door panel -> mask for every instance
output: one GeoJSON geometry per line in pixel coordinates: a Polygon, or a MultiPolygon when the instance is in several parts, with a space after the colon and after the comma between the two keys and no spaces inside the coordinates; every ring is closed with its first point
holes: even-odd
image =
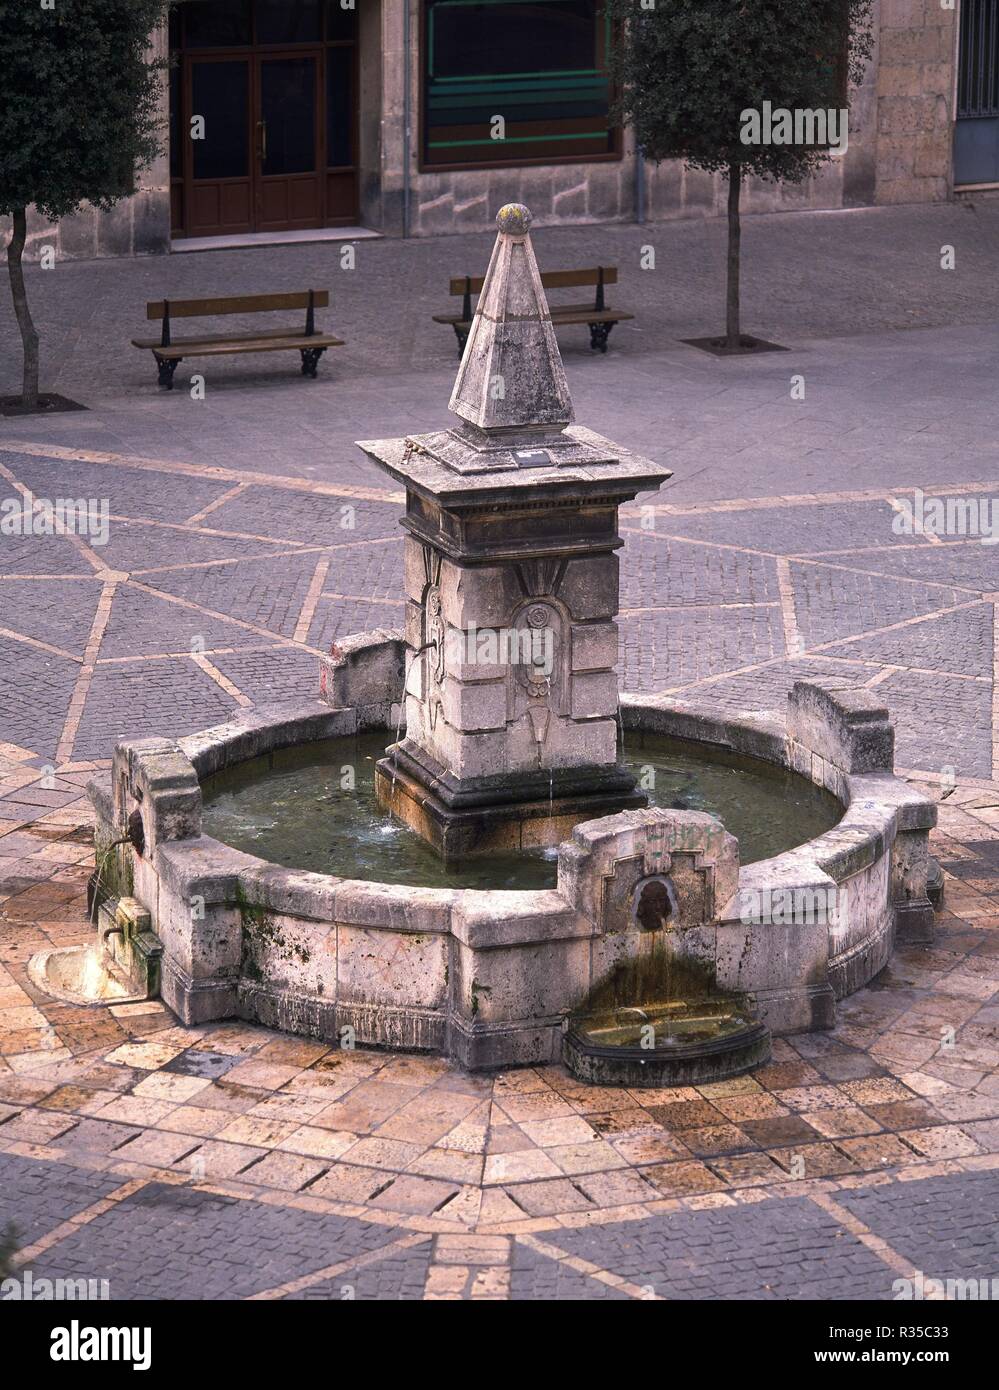
{"type": "Polygon", "coordinates": [[[192,199],[192,222],[198,229],[194,235],[230,234],[236,231],[248,230],[252,225],[252,210],[249,182],[194,184],[192,199]]]}
{"type": "Polygon", "coordinates": [[[190,116],[203,118],[204,124],[203,139],[189,139],[191,191],[189,233],[194,236],[233,233],[251,230],[252,224],[250,145],[250,65],[247,59],[224,60],[192,59],[190,63],[190,116]]]}
{"type": "Polygon", "coordinates": [[[326,114],[327,146],[327,165],[332,168],[354,165],[353,138],[353,120],[354,102],[353,79],[354,47],[339,46],[330,48],[327,53],[326,114]]]}
{"type": "Polygon", "coordinates": [[[172,9],[170,25],[170,183],[173,235],[178,237],[305,229],[354,223],[358,216],[357,121],[358,81],[357,17],[348,0],[188,0],[172,9]],[[204,139],[192,139],[191,116],[204,118],[204,139]]]}
{"type": "Polygon", "coordinates": [[[357,220],[357,199],[358,195],[357,176],[353,170],[339,172],[327,172],[327,200],[326,215],[328,224],[350,225],[357,220]]]}
{"type": "Polygon", "coordinates": [[[258,58],[258,144],[257,148],[258,188],[258,230],[317,227],[321,224],[322,188],[319,165],[319,85],[320,53],[303,55],[258,58]]]}

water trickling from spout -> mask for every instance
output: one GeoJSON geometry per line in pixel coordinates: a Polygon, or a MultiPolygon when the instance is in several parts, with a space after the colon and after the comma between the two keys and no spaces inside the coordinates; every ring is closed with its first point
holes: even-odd
{"type": "Polygon", "coordinates": [[[417,669],[418,659],[428,648],[437,645],[432,641],[428,641],[415,651],[413,658],[404,678],[403,688],[400,699],[398,716],[396,722],[395,739],[393,747],[392,764],[391,795],[394,799],[396,784],[398,749],[403,721],[405,716],[407,694],[416,694],[409,690],[409,679],[413,670],[417,669]]]}

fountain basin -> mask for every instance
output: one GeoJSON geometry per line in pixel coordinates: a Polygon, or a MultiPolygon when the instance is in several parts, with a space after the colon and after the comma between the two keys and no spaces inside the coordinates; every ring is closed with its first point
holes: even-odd
{"type": "Polygon", "coordinates": [[[573,1018],[566,1029],[563,1051],[564,1062],[578,1079],[587,1083],[629,1088],[703,1085],[742,1074],[770,1060],[771,1034],[766,1025],[747,1016],[740,1000],[703,1000],[697,1005],[680,1003],[641,1010],[618,1010],[608,1013],[573,1018]],[[654,1045],[643,1044],[643,1029],[653,1029],[654,1045]]]}
{"type": "Polygon", "coordinates": [[[843,811],[833,828],[784,853],[740,866],[736,844],[717,822],[691,811],[630,811],[583,824],[558,848],[557,886],[516,892],[369,882],[279,866],[204,834],[202,783],[261,755],[322,740],[395,729],[406,650],[401,634],[378,632],[349,639],[327,663],[323,700],[245,712],[223,726],[179,740],[149,739],[118,745],[110,778],[92,784],[100,844],[109,844],[137,814],[142,823],[141,849],[125,844],[114,850],[109,891],[130,892],[146,909],[163,946],[161,997],[186,1024],[237,1016],[327,1040],[439,1052],[470,1068],[559,1060],[571,1019],[594,1011],[589,1002],[621,963],[635,959],[649,943],[633,894],[650,878],[686,874],[683,901],[700,894],[679,935],[700,962],[709,964],[719,991],[741,998],[745,1012],[777,1034],[832,1026],[836,1003],[882,970],[896,938],[926,940],[933,926],[925,888],[934,805],[892,774],[892,727],[870,694],[800,683],[790,692],[787,717],[750,711],[734,716],[711,706],[658,698],[624,699],[625,731],[678,738],[791,769],[835,797],[843,811]]]}
{"type": "Polygon", "coordinates": [[[28,973],[35,985],[52,997],[68,1003],[84,1006],[142,1002],[159,993],[159,973],[162,945],[150,928],[150,914],[130,896],[115,897],[99,886],[101,876],[99,868],[91,881],[88,905],[96,917],[95,942],[83,945],[42,950],[28,961],[28,973]]]}
{"type": "MultiPolygon", "coordinates": [[[[277,750],[224,769],[203,781],[204,830],[222,843],[286,867],[373,881],[423,887],[495,889],[557,888],[558,850],[535,844],[528,821],[518,848],[444,861],[427,841],[394,820],[379,803],[375,787],[375,771],[384,754],[384,730],[277,750]]],[[[650,806],[705,811],[719,816],[739,840],[742,863],[751,863],[796,846],[835,826],[843,810],[829,792],[793,771],[706,745],[632,730],[624,738],[620,762],[633,781],[643,786],[650,806]]],[[[553,797],[551,819],[563,824],[565,810],[553,797]]],[[[570,836],[579,815],[564,832],[570,836]]]]}
{"type": "Polygon", "coordinates": [[[137,1002],[146,998],[147,994],[134,992],[127,981],[113,972],[97,946],[85,945],[46,949],[37,953],[28,961],[27,972],[33,984],[50,996],[63,1002],[79,1006],[93,1006],[137,1002]]]}

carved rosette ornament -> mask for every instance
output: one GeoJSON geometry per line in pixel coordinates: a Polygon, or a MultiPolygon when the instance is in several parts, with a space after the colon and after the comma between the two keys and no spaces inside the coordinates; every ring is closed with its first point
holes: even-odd
{"type": "Polygon", "coordinates": [[[561,718],[566,712],[564,668],[566,647],[565,620],[559,607],[555,602],[533,599],[515,613],[511,626],[510,695],[507,720],[512,724],[526,715],[530,719],[536,743],[543,743],[548,737],[551,714],[561,718]]]}

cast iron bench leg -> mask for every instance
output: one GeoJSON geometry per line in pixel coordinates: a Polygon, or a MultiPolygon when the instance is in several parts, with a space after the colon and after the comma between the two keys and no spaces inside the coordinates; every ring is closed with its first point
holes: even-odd
{"type": "Polygon", "coordinates": [[[591,322],[589,326],[591,338],[591,349],[606,353],[609,334],[614,325],[612,322],[591,322]]]}
{"type": "Polygon", "coordinates": [[[303,375],[316,379],[318,362],[325,351],[325,347],[300,349],[302,361],[301,370],[303,375]]]}
{"type": "Polygon", "coordinates": [[[168,389],[173,389],[173,376],[182,359],[178,358],[168,359],[154,353],[158,368],[158,384],[168,389]]]}

